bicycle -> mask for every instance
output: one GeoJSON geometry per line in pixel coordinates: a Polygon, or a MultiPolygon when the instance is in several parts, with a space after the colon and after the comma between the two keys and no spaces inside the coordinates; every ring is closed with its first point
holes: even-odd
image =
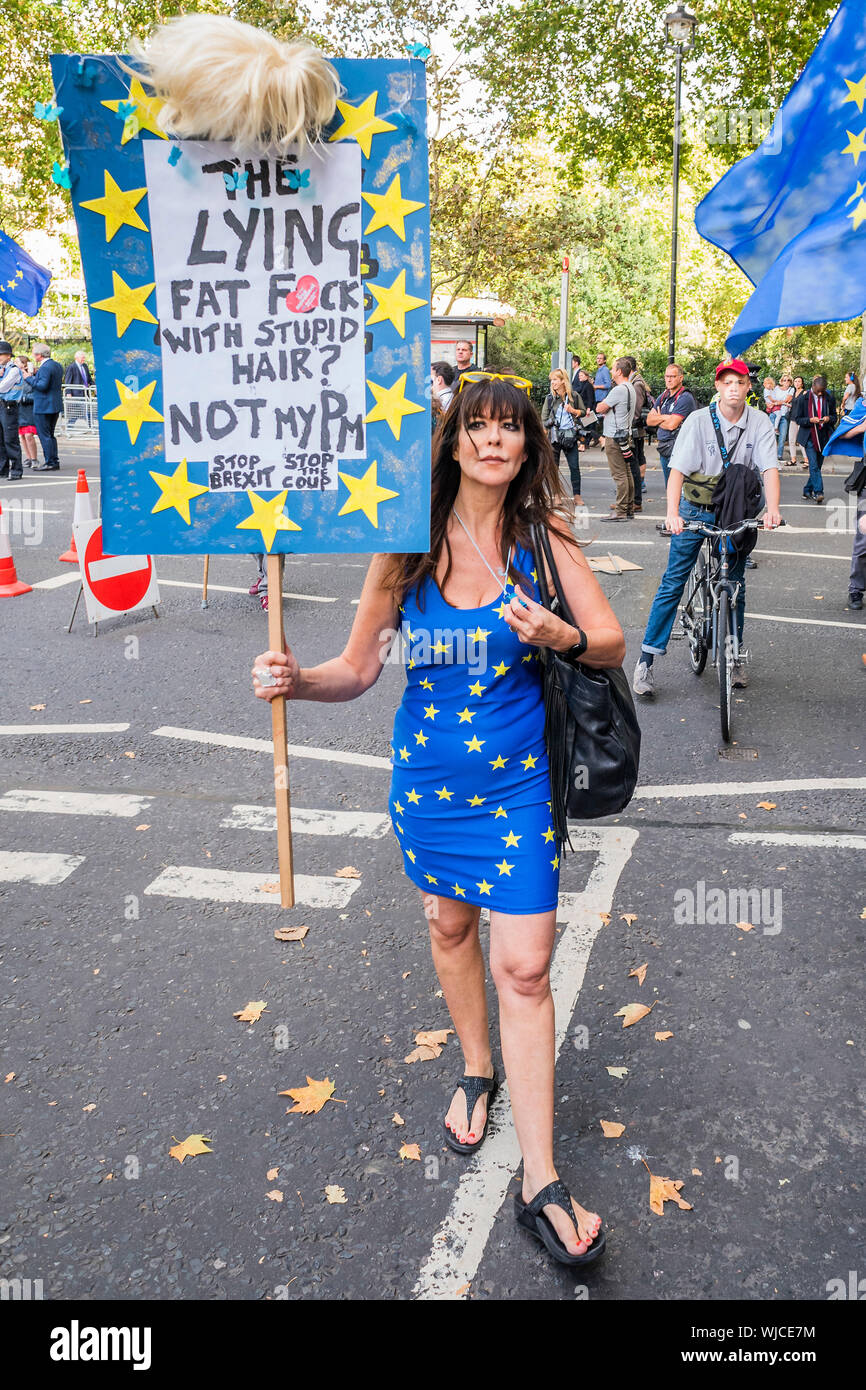
{"type": "MultiPolygon", "coordinates": [[[[685,521],[683,529],[702,535],[707,543],[699,554],[688,581],[681,612],[681,625],[689,646],[689,660],[695,675],[702,675],[710,655],[719,679],[721,735],[725,743],[731,742],[731,698],[733,665],[740,657],[739,639],[736,628],[736,607],[741,583],[729,579],[730,557],[727,544],[720,545],[716,542],[736,537],[744,531],[763,529],[762,520],[747,519],[732,528],[724,529],[699,521],[685,521]]],[[[666,537],[673,534],[661,522],[655,529],[666,537]]]]}

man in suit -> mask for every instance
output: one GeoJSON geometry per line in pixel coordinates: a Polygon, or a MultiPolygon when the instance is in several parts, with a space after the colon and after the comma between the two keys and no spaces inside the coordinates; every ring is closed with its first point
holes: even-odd
{"type": "Polygon", "coordinates": [[[44,463],[33,466],[33,471],[57,471],[60,467],[55,435],[56,426],[62,406],[62,383],[63,373],[60,364],[52,359],[48,345],[44,343],[36,343],[31,351],[37,368],[31,379],[33,399],[34,420],[44,455],[44,463]]]}
{"type": "Polygon", "coordinates": [[[809,477],[803,491],[804,497],[820,505],[825,500],[822,473],[823,451],[835,427],[836,421],[836,407],[834,395],[827,388],[826,377],[818,375],[813,378],[810,390],[802,392],[794,401],[791,414],[791,422],[798,425],[798,441],[803,444],[809,464],[809,477]]]}
{"type": "Polygon", "coordinates": [[[70,388],[70,393],[80,397],[85,395],[85,388],[92,385],[93,378],[83,350],[79,350],[75,354],[73,362],[69,364],[63,376],[63,384],[70,388]]]}
{"type": "Polygon", "coordinates": [[[18,431],[19,427],[19,404],[21,399],[23,376],[19,367],[12,358],[12,346],[7,341],[0,341],[0,476],[19,480],[22,476],[22,457],[18,431]]]}

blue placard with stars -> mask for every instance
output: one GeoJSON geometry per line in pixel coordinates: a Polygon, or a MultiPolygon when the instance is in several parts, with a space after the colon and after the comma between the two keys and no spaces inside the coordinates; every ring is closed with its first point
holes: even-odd
{"type": "Polygon", "coordinates": [[[79,235],[97,371],[104,546],[117,553],[422,552],[429,549],[430,475],[429,202],[424,64],[417,60],[334,60],[344,91],[320,146],[269,157],[235,155],[227,144],[167,138],[158,121],[160,102],[112,56],[54,55],[51,63],[67,164],[57,180],[70,189],[79,235]]]}

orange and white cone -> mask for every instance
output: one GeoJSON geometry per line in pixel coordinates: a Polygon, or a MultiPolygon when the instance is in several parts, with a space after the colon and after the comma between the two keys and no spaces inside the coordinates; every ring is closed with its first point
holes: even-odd
{"type": "MultiPolygon", "coordinates": [[[[78,469],[73,518],[73,525],[78,522],[86,520],[93,520],[92,502],[85,470],[78,469]]],[[[58,557],[59,561],[78,564],[79,560],[73,531],[71,542],[68,550],[58,557]]]]}
{"type": "Polygon", "coordinates": [[[0,505],[0,597],[13,597],[32,591],[32,587],[24,583],[18,579],[8,534],[3,524],[2,509],[0,505]]]}

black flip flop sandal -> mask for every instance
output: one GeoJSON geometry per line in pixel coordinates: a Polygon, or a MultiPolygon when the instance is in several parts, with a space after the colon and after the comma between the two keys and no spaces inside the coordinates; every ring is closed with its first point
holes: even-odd
{"type": "Polygon", "coordinates": [[[565,1210],[578,1230],[571,1201],[571,1194],[559,1178],[544,1187],[528,1204],[523,1201],[521,1193],[516,1194],[514,1200],[516,1218],[519,1225],[543,1242],[549,1253],[559,1262],[574,1268],[583,1268],[595,1262],[606,1249],[606,1237],[602,1223],[589,1249],[582,1255],[574,1255],[567,1250],[549,1219],[543,1213],[543,1207],[548,1204],[554,1204],[565,1210]]]}
{"type": "Polygon", "coordinates": [[[446,1142],[453,1151],[462,1154],[473,1154],[483,1143],[488,1131],[490,1110],[498,1087],[498,1080],[495,1070],[492,1078],[473,1076],[462,1076],[455,1085],[464,1091],[467,1108],[467,1123],[471,1124],[472,1116],[476,1103],[483,1095],[488,1094],[487,1109],[487,1116],[483,1133],[474,1143],[466,1144],[459,1142],[443,1121],[443,1126],[446,1142]]]}

